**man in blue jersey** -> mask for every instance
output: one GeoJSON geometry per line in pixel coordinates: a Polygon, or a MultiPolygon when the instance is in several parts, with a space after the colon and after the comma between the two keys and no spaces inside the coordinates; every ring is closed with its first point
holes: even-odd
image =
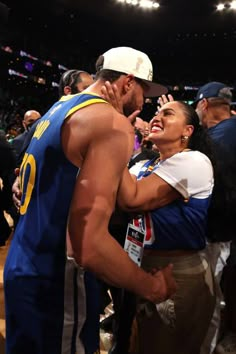
{"type": "MultiPolygon", "coordinates": [[[[73,258],[69,254],[70,251],[67,246],[68,256],[66,260],[65,273],[65,291],[64,314],[63,339],[63,346],[62,348],[63,354],[73,354],[77,352],[81,352],[83,347],[80,338],[81,331],[86,321],[86,313],[81,311],[80,312],[79,320],[76,311],[79,302],[81,309],[82,301],[86,303],[85,288],[90,285],[90,279],[92,275],[83,271],[75,262],[73,258]],[[77,294],[80,294],[79,298],[77,294]]],[[[76,94],[81,92],[91,85],[94,81],[90,74],[81,70],[72,69],[64,72],[60,79],[58,91],[60,98],[65,95],[76,94]]],[[[21,197],[21,193],[19,181],[19,177],[18,176],[13,186],[13,199],[17,208],[20,206],[21,197]]],[[[24,143],[21,153],[18,160],[18,165],[21,164],[24,154],[34,134],[37,124],[36,122],[32,128],[24,143]]],[[[93,283],[96,284],[96,283],[93,278],[93,283]]]]}
{"type": "MultiPolygon", "coordinates": [[[[222,296],[220,284],[223,268],[225,273],[224,282],[231,290],[225,292],[230,295],[226,299],[226,315],[230,314],[230,322],[234,324],[228,327],[235,327],[227,329],[232,331],[236,330],[236,322],[234,306],[228,310],[228,303],[234,303],[236,289],[233,285],[235,282],[235,255],[231,254],[230,261],[233,265],[224,269],[230,250],[230,240],[235,240],[236,194],[235,180],[236,176],[236,116],[232,116],[231,111],[232,92],[230,87],[223,83],[219,82],[209,82],[201,87],[198,91],[194,104],[202,124],[208,131],[213,141],[217,160],[218,178],[215,182],[215,186],[209,211],[208,234],[209,239],[208,250],[211,257],[211,261],[215,276],[218,297],[210,328],[204,344],[202,348],[201,354],[205,354],[212,353],[215,349],[219,333],[221,308],[220,303],[222,296]]],[[[216,348],[216,353],[222,354],[227,353],[235,353],[236,344],[235,337],[235,333],[227,333],[226,337],[216,348]]]]}
{"type": "MultiPolygon", "coordinates": [[[[65,290],[66,229],[71,243],[70,254],[80,266],[95,273],[100,278],[116,286],[127,288],[142,297],[157,303],[172,295],[176,287],[170,266],[152,274],[147,273],[139,268],[111,236],[108,232],[108,223],[115,204],[120,179],[133,151],[134,135],[133,128],[126,117],[135,110],[142,110],[143,96],[157,96],[167,91],[164,87],[152,82],[152,64],[147,55],[134,49],[126,47],[118,47],[105,52],[97,61],[97,81],[81,94],[64,96],[50,108],[48,112],[41,118],[23,160],[20,171],[22,195],[19,220],[7,259],[4,272],[4,280],[6,307],[6,354],[56,354],[63,353],[64,327],[64,305],[67,300],[65,290]],[[107,80],[115,82],[121,96],[124,115],[119,113],[101,97],[101,88],[107,80]]],[[[97,325],[97,293],[96,284],[90,279],[90,289],[86,288],[86,304],[79,305],[76,311],[79,323],[81,313],[86,313],[86,322],[82,329],[80,354],[92,354],[98,350],[97,325]]],[[[76,347],[76,343],[72,343],[72,352],[76,347]]]]}

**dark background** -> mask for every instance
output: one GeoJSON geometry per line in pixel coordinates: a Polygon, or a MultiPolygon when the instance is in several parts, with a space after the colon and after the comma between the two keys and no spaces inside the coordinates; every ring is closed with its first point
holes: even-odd
{"type": "Polygon", "coordinates": [[[13,50],[12,54],[0,49],[0,97],[16,98],[26,105],[32,104],[36,107],[42,105],[45,110],[57,97],[57,88],[52,86],[52,82],[58,82],[63,70],[58,69],[58,63],[68,68],[74,68],[86,70],[94,74],[94,64],[98,56],[109,48],[122,45],[130,46],[146,52],[150,57],[154,66],[154,79],[166,85],[171,91],[176,84],[181,90],[175,93],[175,97],[189,100],[193,99],[197,88],[208,81],[222,81],[235,88],[236,84],[235,69],[236,23],[236,11],[227,9],[221,12],[216,11],[217,0],[160,0],[160,9],[151,11],[119,3],[115,0],[43,0],[39,1],[19,0],[11,1],[3,0],[5,7],[0,3],[0,44],[4,49],[7,45],[13,50]],[[28,79],[22,78],[8,74],[9,67],[27,75],[28,79]],[[20,49],[40,59],[36,61],[19,55],[20,49]],[[37,83],[37,77],[45,78],[45,84],[37,83]],[[43,63],[48,60],[53,64],[49,67],[43,63]]]}

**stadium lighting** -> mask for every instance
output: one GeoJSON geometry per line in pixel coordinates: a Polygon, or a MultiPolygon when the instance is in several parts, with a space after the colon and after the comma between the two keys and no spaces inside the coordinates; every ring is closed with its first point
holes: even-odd
{"type": "Polygon", "coordinates": [[[159,3],[153,0],[117,0],[117,2],[126,4],[130,5],[135,6],[146,9],[158,9],[160,5],[159,4],[159,3]]]}
{"type": "Polygon", "coordinates": [[[220,11],[224,10],[225,7],[224,4],[220,3],[222,4],[218,4],[217,6],[217,10],[220,11]]]}
{"type": "Polygon", "coordinates": [[[230,5],[230,9],[236,10],[236,1],[235,0],[231,2],[230,5]]]}
{"type": "Polygon", "coordinates": [[[152,8],[152,2],[148,0],[141,0],[139,4],[140,7],[147,8],[152,8]]]}
{"type": "Polygon", "coordinates": [[[159,3],[153,3],[153,8],[155,8],[155,9],[159,8],[160,4],[159,6],[159,3]]]}

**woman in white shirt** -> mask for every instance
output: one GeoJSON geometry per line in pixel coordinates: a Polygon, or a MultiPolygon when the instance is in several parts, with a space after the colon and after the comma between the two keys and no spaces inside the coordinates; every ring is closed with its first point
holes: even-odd
{"type": "Polygon", "coordinates": [[[202,251],[206,245],[207,212],[214,183],[210,141],[206,133],[201,126],[197,115],[193,108],[183,102],[172,101],[164,105],[150,123],[150,133],[149,138],[158,148],[161,158],[149,161],[142,166],[134,169],[137,178],[133,178],[127,169],[120,185],[118,201],[125,210],[141,213],[133,222],[128,229],[125,247],[134,261],[141,264],[144,269],[151,271],[165,266],[169,263],[173,263],[173,273],[178,285],[178,290],[172,298],[156,306],[140,299],[137,311],[137,336],[135,340],[135,354],[199,354],[201,345],[205,336],[213,313],[215,298],[210,267],[206,258],[202,258],[202,251]],[[141,247],[142,242],[142,233],[144,236],[143,251],[141,247]],[[137,235],[141,236],[137,243],[137,235]],[[139,233],[133,234],[134,229],[139,233]],[[135,234],[136,239],[131,237],[135,234]]]}

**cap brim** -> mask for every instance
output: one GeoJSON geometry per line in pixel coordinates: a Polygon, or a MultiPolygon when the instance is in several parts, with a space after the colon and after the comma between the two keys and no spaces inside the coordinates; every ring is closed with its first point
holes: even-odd
{"type": "Polygon", "coordinates": [[[157,97],[167,93],[168,91],[168,90],[165,86],[146,80],[142,79],[142,80],[145,84],[147,86],[147,90],[145,90],[145,97],[157,97]]]}

